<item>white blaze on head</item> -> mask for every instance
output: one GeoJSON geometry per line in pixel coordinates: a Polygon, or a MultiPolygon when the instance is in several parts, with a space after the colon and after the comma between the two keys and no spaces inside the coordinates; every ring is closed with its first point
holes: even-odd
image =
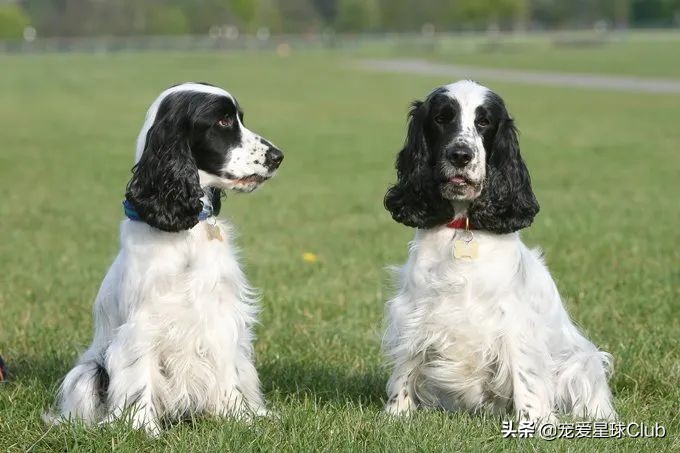
{"type": "Polygon", "coordinates": [[[461,133],[473,137],[478,136],[475,124],[475,114],[477,107],[483,105],[489,92],[489,89],[473,81],[467,80],[463,80],[445,86],[448,95],[455,99],[460,104],[461,126],[461,133]]]}
{"type": "Polygon", "coordinates": [[[452,140],[449,146],[456,144],[468,147],[474,151],[474,156],[465,169],[464,175],[471,180],[480,183],[483,181],[486,175],[486,151],[484,147],[483,137],[479,133],[475,124],[477,108],[485,104],[488,95],[491,90],[473,81],[467,80],[463,80],[445,86],[446,93],[458,103],[460,107],[459,116],[460,131],[452,140]]]}
{"type": "Polygon", "coordinates": [[[233,96],[226,91],[218,87],[189,82],[174,86],[169,88],[162,92],[151,105],[147,111],[144,123],[137,138],[136,144],[135,163],[139,161],[146,145],[146,137],[149,130],[155,122],[156,116],[161,103],[167,96],[177,92],[190,91],[226,96],[233,100],[233,96]]]}

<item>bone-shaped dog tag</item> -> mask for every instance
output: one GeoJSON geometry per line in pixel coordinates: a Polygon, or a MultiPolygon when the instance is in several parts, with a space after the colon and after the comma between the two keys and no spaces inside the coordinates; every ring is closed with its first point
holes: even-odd
{"type": "Polygon", "coordinates": [[[206,224],[207,232],[208,239],[211,240],[215,239],[221,241],[223,241],[223,239],[220,228],[217,224],[206,224]]]}
{"type": "Polygon", "coordinates": [[[465,258],[473,260],[478,258],[479,252],[479,243],[474,238],[472,232],[466,230],[462,236],[462,237],[454,239],[453,248],[453,255],[455,259],[463,259],[465,258]]]}

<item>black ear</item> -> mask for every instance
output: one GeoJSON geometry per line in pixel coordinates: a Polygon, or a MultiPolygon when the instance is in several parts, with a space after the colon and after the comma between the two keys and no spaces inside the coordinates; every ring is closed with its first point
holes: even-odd
{"type": "Polygon", "coordinates": [[[520,154],[517,130],[511,118],[507,115],[500,122],[493,144],[487,157],[487,173],[485,183],[481,194],[474,202],[470,208],[470,220],[476,229],[486,230],[500,234],[514,232],[529,226],[539,210],[539,205],[532,190],[529,172],[520,154]]]}
{"type": "Polygon", "coordinates": [[[126,197],[132,204],[142,220],[153,227],[170,232],[176,232],[189,229],[198,223],[198,216],[202,209],[201,198],[203,194],[200,185],[197,167],[189,146],[186,132],[178,125],[168,119],[156,121],[147,134],[145,148],[139,161],[132,169],[133,175],[127,186],[126,197]]]}
{"type": "Polygon", "coordinates": [[[213,215],[217,216],[220,212],[221,208],[221,199],[223,191],[217,188],[213,187],[209,188],[210,192],[210,196],[212,207],[212,211],[213,215]]]}
{"type": "Polygon", "coordinates": [[[429,150],[425,134],[425,128],[428,112],[427,102],[415,101],[412,105],[407,135],[404,147],[398,154],[396,163],[397,175],[397,182],[387,191],[384,201],[384,206],[391,214],[394,220],[407,226],[421,228],[428,228],[444,223],[453,217],[453,208],[441,197],[435,177],[435,158],[429,150]]]}

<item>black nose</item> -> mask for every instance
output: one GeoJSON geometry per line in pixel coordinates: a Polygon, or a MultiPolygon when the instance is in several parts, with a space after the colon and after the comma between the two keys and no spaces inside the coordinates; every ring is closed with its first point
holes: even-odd
{"type": "Polygon", "coordinates": [[[455,146],[447,150],[446,155],[447,159],[456,167],[460,168],[464,167],[472,160],[473,156],[473,151],[469,147],[465,146],[455,146]]]}
{"type": "Polygon", "coordinates": [[[279,167],[284,158],[283,154],[278,148],[272,147],[266,152],[266,166],[272,169],[275,169],[279,167]]]}

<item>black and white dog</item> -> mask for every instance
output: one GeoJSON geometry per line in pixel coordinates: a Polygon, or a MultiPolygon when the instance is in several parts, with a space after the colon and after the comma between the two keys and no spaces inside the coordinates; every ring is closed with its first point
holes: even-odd
{"type": "Polygon", "coordinates": [[[240,268],[229,224],[216,219],[220,206],[220,194],[223,189],[249,192],[274,175],[284,156],[279,149],[244,126],[242,110],[234,97],[222,89],[206,84],[187,83],[168,88],[151,104],[137,141],[136,162],[126,193],[125,210],[128,217],[121,225],[121,249],[104,279],[94,304],[95,329],[93,342],[63,380],[58,397],[59,415],[49,416],[54,423],[71,418],[90,423],[107,422],[127,416],[134,426],[156,434],[162,421],[178,419],[194,412],[224,416],[248,416],[266,413],[253,355],[253,327],[258,309],[258,298],[240,268]]]}
{"type": "Polygon", "coordinates": [[[473,81],[462,81],[435,89],[424,102],[413,103],[405,146],[397,157],[398,182],[386,192],[385,205],[396,221],[417,228],[407,262],[398,272],[398,290],[386,308],[387,328],[383,346],[394,368],[387,386],[387,413],[406,414],[420,406],[475,411],[487,409],[501,414],[512,408],[519,417],[552,422],[559,413],[592,418],[615,418],[608,382],[612,357],[594,346],[571,321],[540,252],[526,248],[517,231],[530,225],[540,209],[531,187],[530,176],[520,154],[517,131],[500,96],[473,81]]]}

